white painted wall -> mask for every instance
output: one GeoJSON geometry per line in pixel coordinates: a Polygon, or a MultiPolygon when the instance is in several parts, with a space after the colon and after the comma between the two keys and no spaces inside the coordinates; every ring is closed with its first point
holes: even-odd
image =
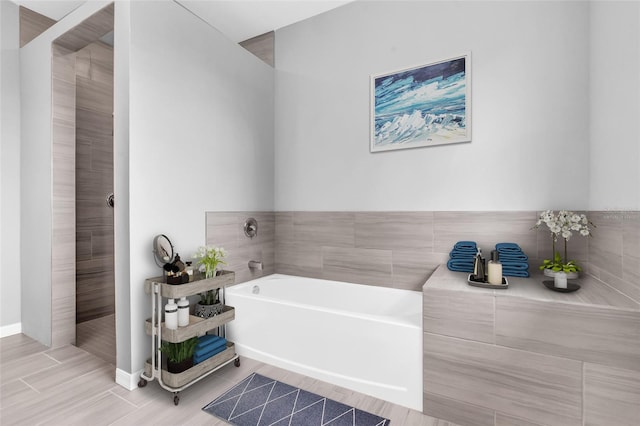
{"type": "Polygon", "coordinates": [[[589,122],[591,158],[590,165],[590,189],[589,210],[640,210],[640,2],[591,2],[590,72],[590,118],[589,122]]]}
{"type": "Polygon", "coordinates": [[[20,272],[20,86],[19,33],[19,14],[17,5],[8,1],[0,1],[0,33],[1,47],[0,70],[0,90],[2,94],[0,100],[0,200],[0,337],[21,332],[21,316],[20,301],[21,297],[20,272]]]}
{"type": "Polygon", "coordinates": [[[358,1],[286,28],[276,31],[275,210],[527,210],[587,207],[589,175],[588,93],[589,87],[589,7],[587,2],[430,2],[358,1]],[[472,51],[473,139],[471,143],[370,154],[369,149],[369,76],[443,59],[472,51]]]}
{"type": "Polygon", "coordinates": [[[143,279],[160,274],[152,258],[152,241],[155,235],[161,233],[168,235],[183,258],[190,258],[197,247],[205,243],[205,212],[223,210],[273,210],[273,69],[219,33],[179,5],[172,2],[132,2],[130,18],[131,43],[130,47],[129,162],[130,293],[131,313],[130,343],[132,371],[140,370],[149,354],[149,337],[144,334],[143,322],[150,314],[150,299],[143,292],[143,279]]]}

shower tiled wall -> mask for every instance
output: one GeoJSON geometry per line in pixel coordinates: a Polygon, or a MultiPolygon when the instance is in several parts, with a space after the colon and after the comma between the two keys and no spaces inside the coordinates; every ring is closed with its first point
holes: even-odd
{"type": "MultiPolygon", "coordinates": [[[[552,252],[550,235],[544,226],[537,230],[532,229],[538,218],[538,211],[462,212],[296,212],[207,212],[207,242],[222,245],[230,251],[230,268],[235,270],[238,282],[275,272],[279,273],[421,291],[422,286],[438,265],[446,263],[452,246],[459,240],[472,240],[477,242],[487,257],[497,242],[516,242],[529,257],[530,272],[536,274],[542,259],[549,258],[552,252]],[[251,241],[246,239],[242,230],[244,220],[254,214],[262,226],[258,239],[251,241]],[[265,268],[261,273],[248,271],[247,260],[263,260],[265,268]]],[[[640,211],[627,212],[589,212],[588,216],[596,226],[591,237],[573,236],[568,243],[567,250],[569,257],[585,267],[586,272],[592,273],[628,296],[640,302],[640,211]]],[[[561,242],[555,249],[563,251],[564,247],[561,242]]]]}
{"type": "Polygon", "coordinates": [[[106,206],[106,196],[113,191],[113,48],[101,42],[95,42],[76,52],[75,70],[76,74],[76,168],[75,172],[76,182],[75,188],[76,208],[76,322],[79,323],[115,313],[114,258],[114,232],[113,209],[106,206]]]}

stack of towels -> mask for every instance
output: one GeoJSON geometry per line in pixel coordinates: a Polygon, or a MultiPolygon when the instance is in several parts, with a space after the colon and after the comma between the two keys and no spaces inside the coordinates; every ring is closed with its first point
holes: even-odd
{"type": "Polygon", "coordinates": [[[459,241],[454,246],[450,254],[450,259],[447,264],[448,269],[452,271],[473,273],[475,257],[478,251],[476,243],[473,241],[459,241]]]}
{"type": "Polygon", "coordinates": [[[193,358],[194,360],[194,365],[204,361],[209,358],[221,352],[226,349],[226,339],[218,336],[212,335],[205,335],[198,338],[198,343],[195,349],[193,358]]]}
{"type": "Polygon", "coordinates": [[[528,257],[517,244],[505,242],[506,243],[498,243],[495,247],[499,254],[499,260],[502,264],[502,272],[504,276],[529,277],[529,272],[528,257]]]}

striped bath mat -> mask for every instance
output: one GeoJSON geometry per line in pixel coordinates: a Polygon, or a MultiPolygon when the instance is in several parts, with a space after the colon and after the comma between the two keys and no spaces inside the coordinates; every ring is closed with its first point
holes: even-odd
{"type": "Polygon", "coordinates": [[[261,375],[254,373],[204,407],[203,410],[234,425],[241,426],[308,426],[312,425],[325,426],[390,426],[390,420],[372,414],[304,390],[300,389],[261,375]]]}

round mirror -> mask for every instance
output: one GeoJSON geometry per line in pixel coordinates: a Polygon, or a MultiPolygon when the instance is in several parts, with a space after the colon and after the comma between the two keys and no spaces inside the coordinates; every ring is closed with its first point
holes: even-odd
{"type": "Polygon", "coordinates": [[[173,247],[168,237],[163,234],[155,236],[153,243],[153,250],[155,255],[156,263],[162,266],[173,261],[174,255],[173,247]]]}

